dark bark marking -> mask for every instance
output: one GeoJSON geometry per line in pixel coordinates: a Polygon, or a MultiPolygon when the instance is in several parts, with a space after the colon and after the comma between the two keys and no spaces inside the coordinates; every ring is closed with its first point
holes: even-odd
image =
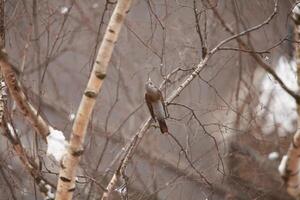
{"type": "Polygon", "coordinates": [[[95,76],[101,80],[102,80],[106,77],[106,73],[104,73],[100,71],[95,71],[95,76]]]}
{"type": "Polygon", "coordinates": [[[91,91],[87,91],[83,94],[86,94],[84,95],[90,98],[96,98],[97,96],[97,94],[95,92],[91,91]]]}
{"type": "Polygon", "coordinates": [[[64,182],[71,182],[71,180],[65,177],[61,176],[60,179],[64,182]]]}

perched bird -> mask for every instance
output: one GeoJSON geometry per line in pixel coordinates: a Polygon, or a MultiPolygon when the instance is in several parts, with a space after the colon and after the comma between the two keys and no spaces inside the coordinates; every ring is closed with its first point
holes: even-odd
{"type": "Polygon", "coordinates": [[[160,129],[162,133],[168,133],[168,128],[166,124],[165,119],[167,117],[167,113],[166,108],[163,97],[161,92],[153,83],[150,78],[149,78],[146,84],[145,85],[146,92],[145,95],[145,99],[151,115],[154,121],[156,122],[156,120],[158,121],[160,129]]]}

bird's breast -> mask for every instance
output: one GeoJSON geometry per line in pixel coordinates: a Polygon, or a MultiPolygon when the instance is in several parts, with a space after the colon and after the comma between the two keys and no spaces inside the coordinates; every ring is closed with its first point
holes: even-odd
{"type": "Polygon", "coordinates": [[[166,117],[166,114],[164,110],[164,108],[162,102],[163,101],[158,100],[153,102],[152,101],[152,106],[154,115],[155,115],[158,120],[163,119],[167,118],[166,117]]]}

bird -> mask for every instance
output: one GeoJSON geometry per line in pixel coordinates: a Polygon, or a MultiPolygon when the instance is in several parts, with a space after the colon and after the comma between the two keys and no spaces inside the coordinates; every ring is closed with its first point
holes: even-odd
{"type": "Polygon", "coordinates": [[[163,97],[162,93],[159,88],[157,88],[151,80],[150,78],[149,78],[145,85],[145,91],[146,89],[145,97],[146,103],[150,112],[151,116],[155,123],[157,119],[161,132],[162,133],[168,133],[168,128],[165,120],[167,117],[167,112],[165,103],[163,97]]]}

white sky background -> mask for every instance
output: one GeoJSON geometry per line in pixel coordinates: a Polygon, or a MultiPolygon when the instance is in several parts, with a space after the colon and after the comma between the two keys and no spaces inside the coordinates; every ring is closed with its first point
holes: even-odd
{"type": "MultiPolygon", "coordinates": [[[[258,114],[261,116],[266,115],[264,120],[261,126],[264,134],[269,134],[273,132],[277,125],[279,136],[284,136],[295,131],[297,127],[296,126],[297,119],[296,102],[290,95],[284,91],[278,83],[267,73],[266,73],[261,84],[261,89],[260,87],[261,94],[259,99],[260,103],[257,107],[258,114]]],[[[295,61],[289,61],[283,56],[279,59],[275,70],[278,75],[287,86],[289,88],[295,91],[298,90],[296,70],[296,65],[295,61]]]]}

